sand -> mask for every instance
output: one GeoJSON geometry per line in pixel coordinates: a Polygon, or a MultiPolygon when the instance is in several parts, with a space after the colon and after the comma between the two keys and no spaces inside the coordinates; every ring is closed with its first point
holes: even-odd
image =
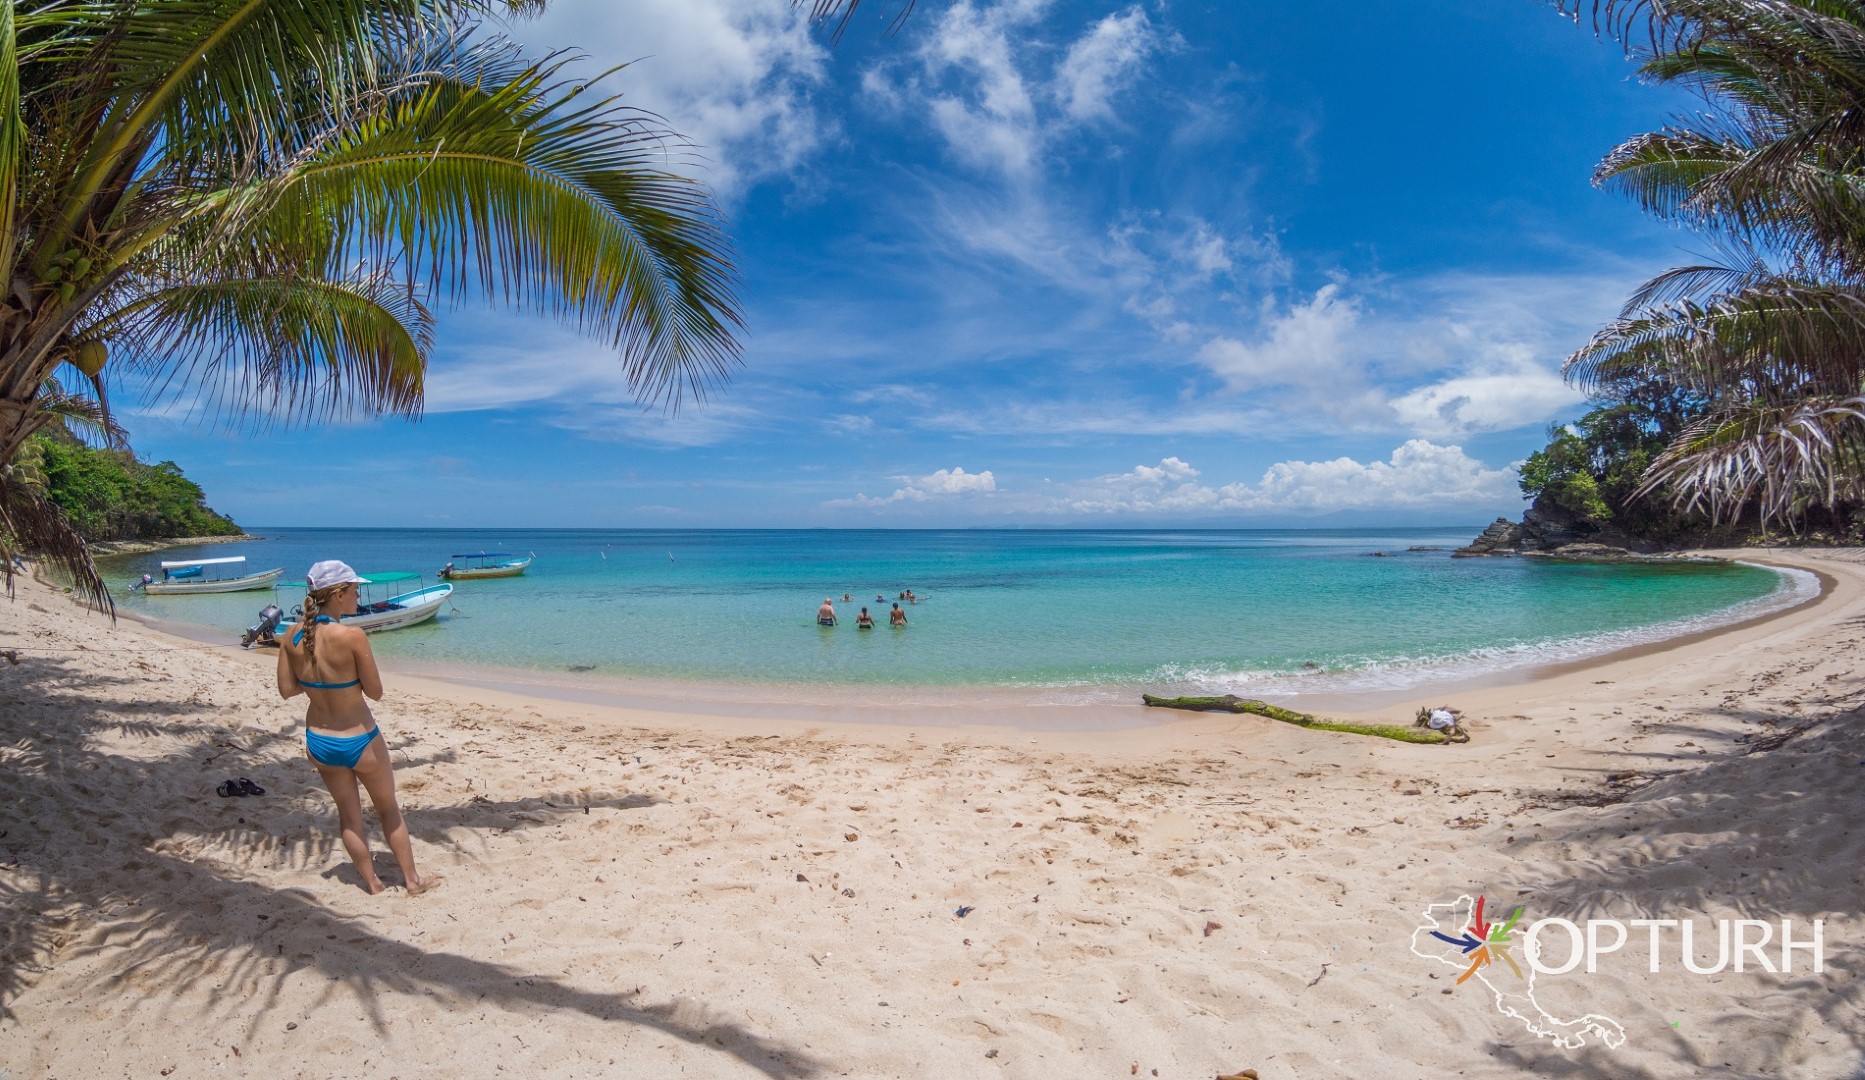
{"type": "MultiPolygon", "coordinates": [[[[1475,741],[1439,748],[1300,729],[1252,717],[1194,715],[1119,731],[1041,732],[1001,726],[861,725],[546,701],[387,671],[388,695],[379,707],[420,863],[447,876],[438,891],[409,898],[377,836],[384,896],[365,895],[335,838],[333,806],[301,752],[302,703],[277,699],[269,659],[100,619],[32,581],[0,606],[0,714],[0,1071],[6,1078],[203,1076],[946,1077],[1211,1077],[1253,1067],[1263,1079],[1463,1076],[1856,1078],[1865,1074],[1865,730],[1865,567],[1859,552],[1770,552],[1832,579],[1821,601],[1764,623],[1456,694],[1475,741]],[[1561,1048],[1500,1011],[1479,984],[1410,947],[1426,906],[1477,893],[1536,918],[1824,919],[1824,972],[1689,974],[1671,950],[1656,974],[1639,948],[1601,958],[1598,972],[1538,977],[1538,1001],[1562,1019],[1602,1013],[1624,1028],[1623,1045],[1561,1048]],[[215,783],[244,775],[268,789],[261,798],[217,799],[215,783]]],[[[1407,720],[1415,701],[1374,709],[1363,719],[1407,720]]]]}

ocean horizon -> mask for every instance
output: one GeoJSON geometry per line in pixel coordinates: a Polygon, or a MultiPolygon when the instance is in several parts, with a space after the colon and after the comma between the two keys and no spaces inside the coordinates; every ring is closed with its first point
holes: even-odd
{"type": "Polygon", "coordinates": [[[901,690],[1018,688],[1061,703],[1130,700],[1136,691],[1294,695],[1384,690],[1572,660],[1685,634],[1786,607],[1818,592],[1811,575],[1744,564],[1603,564],[1449,557],[1476,529],[1457,527],[1373,529],[262,529],[254,541],[113,557],[100,564],[126,612],[237,635],[268,602],[289,609],[302,598],[301,574],[313,560],[339,557],[365,574],[413,570],[435,584],[439,567],[455,555],[487,549],[537,557],[523,577],[460,582],[437,620],[371,638],[379,656],[455,668],[703,683],[834,685],[901,690]],[[284,568],[277,590],[195,596],[147,596],[126,586],[163,560],[245,554],[249,569],[284,568]],[[818,628],[814,611],[826,597],[834,600],[842,625],[818,628]],[[906,628],[889,627],[887,613],[909,588],[906,628]],[[855,627],[863,605],[879,625],[871,631],[855,627]]]}

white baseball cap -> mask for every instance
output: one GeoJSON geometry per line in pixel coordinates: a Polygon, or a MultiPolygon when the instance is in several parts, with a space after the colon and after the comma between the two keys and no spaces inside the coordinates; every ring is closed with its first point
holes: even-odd
{"type": "Polygon", "coordinates": [[[365,584],[368,580],[357,574],[348,564],[338,560],[326,560],[315,563],[310,569],[306,579],[308,588],[313,592],[322,590],[335,585],[352,582],[365,584]]]}

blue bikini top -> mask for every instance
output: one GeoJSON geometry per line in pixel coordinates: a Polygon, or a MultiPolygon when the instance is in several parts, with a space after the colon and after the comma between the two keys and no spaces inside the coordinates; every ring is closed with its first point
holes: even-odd
{"type": "MultiPolygon", "coordinates": [[[[306,689],[332,690],[352,687],[360,685],[360,677],[347,682],[335,683],[323,683],[299,679],[299,685],[306,689]]],[[[292,642],[294,646],[300,644],[305,630],[301,628],[293,635],[292,642]]],[[[315,618],[314,623],[336,623],[331,617],[321,615],[315,618]]]]}

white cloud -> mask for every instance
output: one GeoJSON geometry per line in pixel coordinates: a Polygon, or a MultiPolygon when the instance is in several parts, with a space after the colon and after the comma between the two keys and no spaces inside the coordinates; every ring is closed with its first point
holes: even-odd
{"type": "Polygon", "coordinates": [[[962,467],[956,467],[950,470],[940,470],[917,481],[917,488],[927,494],[942,495],[953,495],[974,492],[988,493],[997,490],[993,472],[986,470],[977,474],[966,474],[962,467]]]}
{"type": "Polygon", "coordinates": [[[1142,64],[1162,45],[1162,39],[1142,8],[1135,6],[1108,16],[1070,47],[1058,70],[1056,80],[1058,94],[1065,112],[1077,122],[1114,120],[1111,99],[1136,77],[1142,64]]]}
{"type": "Polygon", "coordinates": [[[584,69],[602,70],[617,64],[630,64],[609,81],[627,104],[658,114],[670,127],[699,145],[706,179],[728,194],[796,168],[835,134],[834,126],[816,106],[812,94],[825,79],[828,52],[810,30],[806,10],[780,0],[638,0],[624,5],[608,0],[556,0],[537,19],[515,22],[511,32],[530,45],[551,49],[575,49],[591,56],[584,69]]]}
{"type": "Polygon", "coordinates": [[[1554,369],[1539,363],[1520,345],[1500,347],[1492,354],[1488,371],[1468,371],[1412,390],[1393,399],[1391,405],[1401,424],[1412,431],[1458,434],[1509,429],[1580,406],[1584,396],[1564,382],[1554,369]]]}
{"type": "Polygon", "coordinates": [[[1176,457],[1168,457],[1155,466],[1139,466],[1127,473],[1104,476],[1070,485],[1066,493],[1050,502],[1050,510],[1079,514],[1214,514],[1248,512],[1318,514],[1357,509],[1439,509],[1511,501],[1516,495],[1514,466],[1491,470],[1459,448],[1414,438],[1395,449],[1386,461],[1359,462],[1347,457],[1315,462],[1292,460],[1271,465],[1256,484],[1237,482],[1216,487],[1198,482],[1199,471],[1176,457]]]}
{"type": "Polygon", "coordinates": [[[1011,35],[1039,19],[1047,0],[1014,0],[981,8],[963,0],[943,12],[920,55],[927,76],[942,81],[954,73],[967,77],[971,85],[948,92],[930,91],[927,100],[933,122],[956,157],[972,166],[996,169],[1016,178],[1030,174],[1042,140],[1030,91],[1015,59],[1011,35]]]}
{"type": "Polygon", "coordinates": [[[1347,456],[1323,461],[1289,460],[1272,464],[1253,482],[1211,483],[1190,463],[1174,455],[1124,472],[1071,481],[1044,478],[1040,488],[1029,491],[1001,491],[991,471],[973,474],[956,467],[916,479],[900,478],[903,484],[888,496],[830,500],[824,506],[877,508],[978,495],[992,496],[973,510],[995,516],[1073,517],[1170,516],[1186,518],[1268,514],[1314,516],[1350,510],[1450,511],[1507,507],[1519,502],[1517,463],[1494,469],[1467,455],[1461,447],[1412,438],[1395,448],[1385,460],[1359,461],[1347,456]]]}
{"type": "Polygon", "coordinates": [[[1039,26],[1053,0],[1001,0],[995,3],[958,0],[935,17],[912,61],[887,61],[863,74],[866,99],[889,109],[923,110],[953,157],[968,166],[1024,184],[1035,179],[1047,147],[1062,133],[1088,123],[1116,121],[1114,100],[1139,78],[1148,60],[1178,40],[1157,28],[1142,8],[1133,6],[1099,20],[1070,43],[1052,71],[1042,71],[1032,59],[1052,54],[1053,45],[1041,38],[1039,26]]]}
{"type": "Polygon", "coordinates": [[[994,474],[989,470],[968,474],[961,466],[950,469],[941,469],[927,476],[916,479],[900,478],[905,484],[888,496],[872,498],[860,493],[854,499],[834,500],[824,505],[833,506],[883,506],[905,501],[923,502],[931,498],[962,496],[972,494],[988,495],[998,491],[994,474]]]}
{"type": "Polygon", "coordinates": [[[1222,490],[1225,502],[1239,509],[1324,512],[1348,509],[1428,509],[1480,503],[1509,502],[1519,497],[1515,466],[1491,470],[1458,447],[1439,445],[1423,439],[1411,439],[1394,450],[1388,460],[1362,463],[1346,457],[1320,462],[1288,461],[1271,466],[1256,485],[1229,485],[1222,490]]]}
{"type": "Polygon", "coordinates": [[[1201,280],[1207,280],[1220,273],[1229,273],[1234,267],[1231,251],[1232,242],[1214,230],[1202,220],[1197,220],[1181,242],[1181,259],[1196,271],[1201,280]]]}
{"type": "Polygon", "coordinates": [[[1335,384],[1349,357],[1349,336],[1360,319],[1360,304],[1352,298],[1341,298],[1339,285],[1331,284],[1319,289],[1311,300],[1270,319],[1265,339],[1252,346],[1228,337],[1215,337],[1199,350],[1196,358],[1234,390],[1256,390],[1268,386],[1335,384]]]}

